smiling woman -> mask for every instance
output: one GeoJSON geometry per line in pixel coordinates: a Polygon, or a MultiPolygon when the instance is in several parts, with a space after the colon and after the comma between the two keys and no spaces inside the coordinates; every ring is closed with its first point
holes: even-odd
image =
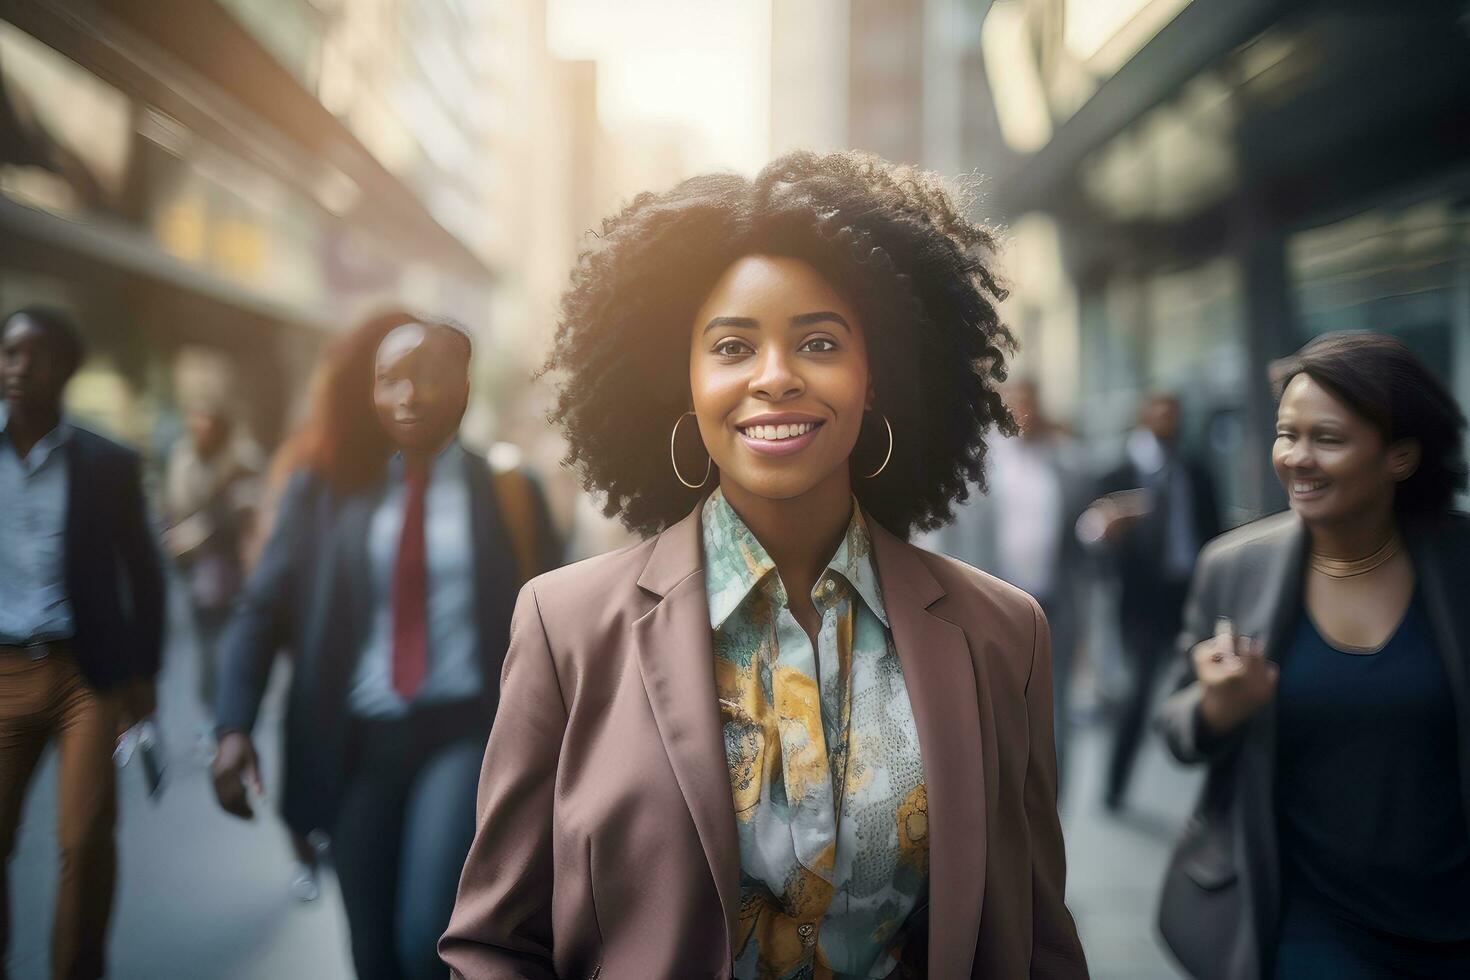
{"type": "Polygon", "coordinates": [[[992,232],[962,216],[936,176],[855,153],[819,156],[797,153],[773,162],[752,181],[731,174],[696,177],[661,195],[643,194],[605,226],[576,269],[547,371],[564,378],[555,416],[568,433],[570,456],[589,490],[607,495],[606,511],[640,533],[652,534],[683,518],[736,457],[722,453],[716,420],[700,417],[701,446],[688,422],[678,427],[676,457],[680,472],[697,484],[714,448],[712,483],[694,491],[672,478],[667,436],[694,404],[694,375],[731,377],[726,368],[751,363],[739,349],[779,326],[798,344],[817,336],[839,350],[801,351],[806,365],[862,361],[861,412],[843,416],[829,443],[847,442],[855,465],[871,474],[892,450],[890,463],[878,477],[853,483],[860,504],[899,537],[948,521],[952,502],[966,499],[968,483],[983,486],[984,434],[993,424],[1011,434],[1015,424],[995,390],[1013,342],[994,305],[1004,295],[989,264],[992,232]],[[790,319],[825,312],[841,313],[841,319],[790,319]],[[726,358],[719,372],[705,356],[726,358]]]}
{"type": "Polygon", "coordinates": [[[793,154],[773,162],[752,181],[726,174],[695,178],[662,195],[642,194],[604,228],[575,271],[549,368],[562,379],[556,412],[585,485],[647,542],[534,580],[521,592],[480,791],[479,827],[441,954],[457,976],[762,977],[1085,976],[1086,968],[1064,896],[1064,858],[1056,812],[1048,626],[1032,598],[965,565],[909,546],[908,533],[940,523],[981,474],[986,430],[1016,428],[995,391],[1012,341],[993,304],[1001,293],[987,264],[991,233],[966,219],[934,176],[858,154],[793,154]]]}
{"type": "Polygon", "coordinates": [[[1466,482],[1463,414],[1445,387],[1399,340],[1380,334],[1344,333],[1321,336],[1272,368],[1279,404],[1272,460],[1291,510],[1233,531],[1206,546],[1195,571],[1181,643],[1193,675],[1163,707],[1161,725],[1177,757],[1210,767],[1201,811],[1177,849],[1160,907],[1163,933],[1191,974],[1201,977],[1470,976],[1470,724],[1470,522],[1450,509],[1466,482]]]}

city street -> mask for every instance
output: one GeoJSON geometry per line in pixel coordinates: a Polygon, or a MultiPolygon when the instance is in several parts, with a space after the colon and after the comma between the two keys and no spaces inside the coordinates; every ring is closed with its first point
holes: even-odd
{"type": "MultiPolygon", "coordinates": [[[[166,789],[158,802],[149,801],[137,760],[120,774],[119,885],[110,945],[111,976],[123,980],[333,980],[351,977],[346,927],[334,876],[324,871],[320,900],[302,904],[288,893],[292,854],[279,822],[268,812],[248,824],[226,816],[216,806],[194,741],[200,726],[189,628],[177,609],[159,699],[169,761],[166,789]]],[[[1178,976],[1154,937],[1154,902],[1170,839],[1192,802],[1197,777],[1169,763],[1157,741],[1149,743],[1139,765],[1130,810],[1120,818],[1106,816],[1098,802],[1106,741],[1099,728],[1088,728],[1074,747],[1073,778],[1063,808],[1069,856],[1069,903],[1076,916],[1095,979],[1102,980],[1161,980],[1178,976]]],[[[49,754],[33,784],[11,870],[13,935],[9,974],[16,980],[39,980],[46,975],[48,932],[55,886],[55,763],[49,754]]],[[[268,785],[275,776],[281,671],[258,730],[268,785]]]]}

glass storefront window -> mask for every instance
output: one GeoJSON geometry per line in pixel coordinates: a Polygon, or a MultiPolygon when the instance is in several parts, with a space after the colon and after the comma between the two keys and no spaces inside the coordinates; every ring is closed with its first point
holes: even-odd
{"type": "Polygon", "coordinates": [[[127,178],[132,144],[133,120],[132,104],[126,96],[80,66],[10,24],[0,21],[0,120],[0,134],[6,145],[0,159],[0,192],[34,207],[70,215],[118,208],[127,178]]]}
{"type": "Polygon", "coordinates": [[[1470,405],[1470,214],[1463,204],[1445,197],[1399,207],[1378,207],[1326,226],[1300,231],[1287,241],[1287,263],[1298,313],[1298,343],[1333,330],[1369,330],[1397,335],[1449,384],[1462,408],[1470,405]]]}

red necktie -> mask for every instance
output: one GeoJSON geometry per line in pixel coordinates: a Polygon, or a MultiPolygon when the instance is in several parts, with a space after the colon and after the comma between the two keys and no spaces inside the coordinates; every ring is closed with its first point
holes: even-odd
{"type": "Polygon", "coordinates": [[[403,524],[391,584],[392,630],[392,680],[395,690],[407,701],[411,701],[421,685],[427,670],[428,643],[426,613],[427,599],[427,575],[425,551],[424,508],[428,473],[424,464],[410,464],[405,470],[405,491],[403,524]]]}

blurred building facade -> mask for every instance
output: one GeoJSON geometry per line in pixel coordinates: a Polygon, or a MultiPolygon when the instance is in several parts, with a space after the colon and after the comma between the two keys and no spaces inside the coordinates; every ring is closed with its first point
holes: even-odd
{"type": "Polygon", "coordinates": [[[441,0],[111,0],[14,0],[0,5],[0,307],[40,301],[66,306],[77,315],[97,355],[72,390],[73,409],[141,445],[167,437],[178,363],[201,350],[229,368],[231,385],[256,434],[268,445],[281,434],[323,339],[390,302],[445,312],[482,331],[491,350],[510,347],[529,312],[522,296],[526,267],[566,266],[581,214],[546,215],[552,207],[574,212],[595,157],[595,74],[556,62],[545,53],[543,0],[482,5],[441,0]],[[559,142],[532,131],[533,123],[566,131],[559,142]],[[529,91],[542,99],[530,112],[521,103],[529,91]]]}
{"type": "MultiPolygon", "coordinates": [[[[1000,0],[994,2],[829,0],[829,19],[842,25],[849,57],[839,68],[846,92],[847,130],[822,139],[917,162],[951,176],[981,174],[974,211],[1007,227],[1008,319],[1024,343],[1018,368],[1040,379],[1050,409],[1100,446],[1129,426],[1139,392],[1163,387],[1182,394],[1190,437],[1214,462],[1236,521],[1283,504],[1267,462],[1273,412],[1266,365],[1327,329],[1374,329],[1399,334],[1442,372],[1464,404],[1470,404],[1470,6],[1461,0],[1388,5],[1357,0],[1000,0]]],[[[789,90],[772,99],[773,139],[779,149],[797,140],[780,121],[814,113],[815,86],[805,105],[789,90]]],[[[773,79],[800,57],[803,40],[775,36],[773,79]]],[[[775,30],[802,2],[776,0],[775,30]]]]}

